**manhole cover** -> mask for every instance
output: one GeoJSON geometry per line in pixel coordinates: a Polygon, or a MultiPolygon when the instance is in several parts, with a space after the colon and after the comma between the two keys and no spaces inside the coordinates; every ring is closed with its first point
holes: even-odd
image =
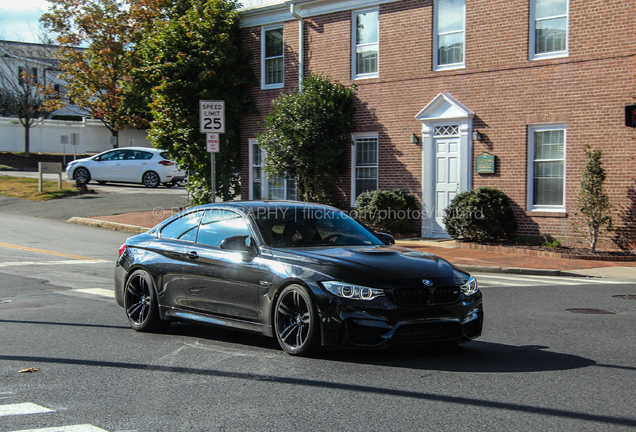
{"type": "Polygon", "coordinates": [[[596,309],[578,309],[574,308],[576,309],[567,309],[566,311],[573,313],[584,314],[616,314],[613,312],[596,309]]]}
{"type": "Polygon", "coordinates": [[[636,300],[636,295],[614,295],[613,298],[623,299],[632,300],[636,300]]]}

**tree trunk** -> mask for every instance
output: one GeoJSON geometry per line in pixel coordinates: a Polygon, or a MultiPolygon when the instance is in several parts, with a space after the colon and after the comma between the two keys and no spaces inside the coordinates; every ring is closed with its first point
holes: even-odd
{"type": "Polygon", "coordinates": [[[24,157],[29,158],[30,156],[30,126],[28,122],[24,125],[25,131],[25,146],[24,157]]]}
{"type": "Polygon", "coordinates": [[[114,141],[113,148],[118,148],[119,146],[119,131],[117,130],[111,130],[112,135],[115,139],[114,141]]]}

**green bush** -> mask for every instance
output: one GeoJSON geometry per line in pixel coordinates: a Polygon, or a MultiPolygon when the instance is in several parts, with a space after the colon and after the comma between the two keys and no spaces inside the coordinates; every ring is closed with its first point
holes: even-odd
{"type": "Polygon", "coordinates": [[[461,193],[456,196],[445,210],[444,223],[448,234],[455,239],[474,241],[495,241],[507,239],[517,229],[515,217],[509,205],[507,196],[497,189],[486,187],[481,188],[461,193]]]}
{"type": "Polygon", "coordinates": [[[393,234],[404,233],[411,233],[415,231],[409,223],[417,208],[414,196],[399,189],[389,191],[378,190],[363,192],[356,198],[356,205],[359,218],[377,231],[393,234]]]}
{"type": "Polygon", "coordinates": [[[552,238],[549,242],[546,242],[542,244],[543,247],[552,248],[561,248],[562,246],[562,242],[557,239],[552,238]]]}

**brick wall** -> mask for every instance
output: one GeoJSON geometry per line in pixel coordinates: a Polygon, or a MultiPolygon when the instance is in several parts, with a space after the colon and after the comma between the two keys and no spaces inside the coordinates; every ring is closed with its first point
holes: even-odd
{"type": "MultiPolygon", "coordinates": [[[[404,0],[380,6],[380,78],[351,81],[351,11],[333,13],[305,19],[305,73],[326,73],[345,85],[356,84],[357,109],[357,132],[378,131],[380,151],[379,184],[380,189],[402,188],[420,197],[422,192],[422,147],[409,142],[410,135],[421,130],[421,123],[414,116],[441,92],[448,92],[476,113],[472,126],[484,135],[482,142],[473,142],[473,158],[486,151],[497,157],[497,174],[476,175],[473,162],[473,188],[489,186],[501,189],[510,197],[519,223],[519,234],[529,236],[549,235],[574,245],[572,226],[577,205],[577,194],[584,157],[584,144],[603,150],[603,161],[608,173],[606,186],[614,211],[614,219],[619,235],[634,247],[636,243],[636,132],[624,126],[624,107],[636,102],[634,25],[636,13],[633,2],[608,2],[604,0],[570,1],[569,57],[528,61],[529,0],[467,0],[465,68],[445,71],[432,71],[433,2],[404,0]],[[567,124],[566,163],[566,216],[547,213],[539,215],[526,213],[528,124],[562,122],[567,124]]],[[[285,23],[286,67],[284,92],[297,88],[298,24],[295,20],[285,23]]],[[[260,77],[260,28],[243,29],[245,48],[252,51],[256,74],[260,77]]],[[[281,91],[255,89],[253,94],[261,114],[268,113],[270,101],[281,91]]],[[[258,132],[260,116],[248,116],[243,121],[243,139],[245,143],[258,132]]],[[[342,175],[343,202],[350,202],[350,171],[342,175]]],[[[247,179],[247,150],[245,146],[243,178],[247,179]]],[[[247,184],[245,180],[243,197],[247,199],[247,184]]]]}

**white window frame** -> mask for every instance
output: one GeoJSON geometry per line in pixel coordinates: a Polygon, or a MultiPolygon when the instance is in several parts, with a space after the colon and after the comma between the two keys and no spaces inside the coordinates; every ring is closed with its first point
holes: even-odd
{"type": "Polygon", "coordinates": [[[352,57],[351,61],[352,67],[352,80],[360,79],[377,78],[379,77],[380,63],[380,55],[379,50],[380,40],[380,17],[379,8],[370,8],[352,11],[352,20],[351,18],[352,26],[351,34],[352,52],[352,57]],[[369,73],[358,73],[357,68],[357,15],[363,13],[367,13],[370,12],[378,12],[378,19],[377,23],[378,27],[378,39],[376,43],[377,49],[377,71],[369,73]]]}
{"type": "Polygon", "coordinates": [[[285,63],[284,48],[284,27],[281,23],[277,25],[267,26],[261,27],[261,89],[275,89],[284,87],[284,73],[285,75],[284,67],[285,63]],[[283,50],[281,56],[276,56],[277,59],[279,57],[283,59],[283,81],[279,83],[266,84],[266,77],[267,73],[266,62],[269,58],[276,58],[272,57],[266,58],[266,32],[277,29],[281,29],[283,32],[283,50]]]}
{"type": "Polygon", "coordinates": [[[536,124],[528,126],[528,148],[527,171],[527,211],[534,212],[566,212],[567,159],[567,127],[565,123],[551,123],[549,124],[536,124]],[[534,200],[534,164],[535,160],[534,147],[535,146],[534,139],[535,132],[544,131],[550,130],[564,130],[563,169],[563,204],[558,206],[542,205],[535,205],[534,200]]]}
{"type": "Polygon", "coordinates": [[[542,18],[543,20],[548,19],[552,19],[561,17],[565,17],[566,21],[566,35],[565,42],[566,46],[565,50],[542,53],[536,53],[536,0],[530,0],[530,12],[529,35],[529,61],[563,57],[567,57],[569,54],[569,18],[570,14],[569,5],[570,1],[566,0],[567,7],[565,16],[561,15],[550,17],[542,18]]]}
{"type": "Polygon", "coordinates": [[[376,191],[379,187],[379,140],[378,133],[357,133],[352,134],[353,146],[352,144],[351,168],[351,207],[356,207],[357,190],[356,185],[357,176],[356,178],[357,158],[357,142],[361,139],[375,139],[377,143],[377,159],[375,167],[377,171],[376,184],[376,191]]]}
{"type": "Polygon", "coordinates": [[[438,71],[458,69],[465,68],[466,56],[466,1],[464,0],[463,17],[464,22],[463,35],[463,62],[448,64],[439,65],[439,39],[438,24],[439,0],[434,0],[434,17],[433,40],[434,38],[433,47],[433,70],[438,71]]]}
{"type": "MultiPolygon", "coordinates": [[[[254,185],[253,181],[254,179],[253,168],[255,167],[254,162],[254,144],[258,145],[257,139],[249,139],[249,173],[248,177],[249,181],[249,200],[254,200],[254,185]]],[[[263,163],[265,159],[265,151],[259,146],[261,153],[261,171],[261,175],[260,179],[261,183],[261,196],[260,200],[269,200],[269,180],[265,171],[263,163]]],[[[297,200],[297,183],[295,187],[296,192],[294,197],[286,197],[286,200],[295,201],[297,200]]],[[[283,179],[283,186],[286,195],[287,191],[287,177],[283,179]]]]}

